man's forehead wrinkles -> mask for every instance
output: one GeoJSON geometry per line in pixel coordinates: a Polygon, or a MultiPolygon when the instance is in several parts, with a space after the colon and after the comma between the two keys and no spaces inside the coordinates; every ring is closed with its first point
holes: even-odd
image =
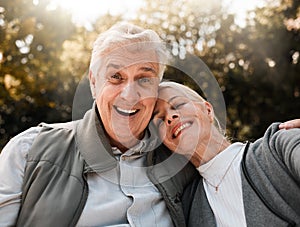
{"type": "Polygon", "coordinates": [[[160,64],[153,59],[149,58],[141,58],[137,57],[136,59],[132,59],[128,58],[124,59],[125,57],[120,58],[122,59],[115,57],[110,57],[112,58],[107,58],[107,60],[105,62],[107,69],[108,67],[119,68],[124,68],[132,65],[136,65],[139,64],[143,67],[153,68],[157,67],[154,65],[160,64]]]}
{"type": "Polygon", "coordinates": [[[112,62],[110,64],[108,61],[106,68],[107,69],[112,69],[120,71],[124,69],[128,68],[132,66],[137,66],[139,71],[146,72],[150,72],[154,74],[158,74],[158,66],[154,65],[156,64],[152,62],[134,62],[130,64],[126,65],[112,62]]]}
{"type": "Polygon", "coordinates": [[[103,58],[105,58],[107,62],[115,61],[119,61],[117,62],[120,63],[124,64],[124,62],[132,62],[130,63],[139,62],[157,62],[158,64],[158,57],[155,51],[151,50],[144,52],[139,51],[133,52],[129,52],[125,50],[123,51],[118,50],[118,51],[104,55],[103,58]]]}
{"type": "Polygon", "coordinates": [[[107,68],[111,68],[118,69],[124,68],[125,67],[119,64],[109,63],[107,66],[107,68]]]}

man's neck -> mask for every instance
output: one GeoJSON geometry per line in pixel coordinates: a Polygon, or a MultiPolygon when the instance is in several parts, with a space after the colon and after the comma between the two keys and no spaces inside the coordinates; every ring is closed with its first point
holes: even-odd
{"type": "Polygon", "coordinates": [[[137,145],[144,136],[144,132],[140,137],[140,139],[136,138],[131,139],[126,141],[125,140],[123,141],[117,141],[113,139],[109,136],[107,135],[109,139],[110,143],[112,147],[116,147],[123,153],[124,153],[129,149],[137,145]]]}

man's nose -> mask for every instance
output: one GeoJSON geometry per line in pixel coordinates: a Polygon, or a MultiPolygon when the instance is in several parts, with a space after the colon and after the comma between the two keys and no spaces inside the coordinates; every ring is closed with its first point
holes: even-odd
{"type": "Polygon", "coordinates": [[[135,82],[128,82],[123,88],[120,95],[123,99],[133,104],[135,104],[140,98],[140,94],[138,90],[135,85],[135,82]]]}

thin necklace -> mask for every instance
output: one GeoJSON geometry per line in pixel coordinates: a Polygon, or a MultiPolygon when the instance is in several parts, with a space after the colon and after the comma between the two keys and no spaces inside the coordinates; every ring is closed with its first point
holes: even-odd
{"type": "Polygon", "coordinates": [[[230,169],[231,166],[238,155],[244,147],[244,144],[234,157],[227,168],[224,174],[217,185],[215,185],[210,182],[205,178],[204,177],[205,182],[209,184],[211,186],[215,188],[215,192],[218,192],[219,187],[223,181],[223,180],[227,174],[230,169]]]}

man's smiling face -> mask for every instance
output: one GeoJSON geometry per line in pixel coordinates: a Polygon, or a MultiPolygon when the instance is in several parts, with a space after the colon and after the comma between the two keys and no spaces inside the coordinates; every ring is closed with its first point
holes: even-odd
{"type": "Polygon", "coordinates": [[[159,81],[158,74],[159,67],[157,62],[156,55],[154,51],[149,50],[148,52],[139,52],[135,53],[131,52],[123,53],[111,54],[104,59],[97,76],[91,76],[91,80],[94,87],[96,102],[105,130],[110,138],[111,145],[116,146],[122,150],[133,146],[138,143],[138,140],[142,138],[145,130],[150,120],[156,101],[159,81]]]}

